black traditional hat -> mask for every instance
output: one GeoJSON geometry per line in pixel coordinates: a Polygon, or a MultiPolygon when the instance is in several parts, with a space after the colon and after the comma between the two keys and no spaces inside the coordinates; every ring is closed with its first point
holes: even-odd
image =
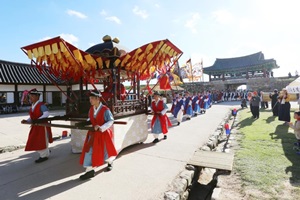
{"type": "Polygon", "coordinates": [[[30,96],[31,95],[39,95],[42,93],[40,92],[35,88],[29,91],[30,96]]]}
{"type": "Polygon", "coordinates": [[[156,90],[153,94],[153,95],[157,95],[160,96],[160,95],[156,90]]]}
{"type": "Polygon", "coordinates": [[[96,90],[91,90],[89,94],[89,96],[93,96],[100,97],[102,96],[100,91],[96,90]]]}

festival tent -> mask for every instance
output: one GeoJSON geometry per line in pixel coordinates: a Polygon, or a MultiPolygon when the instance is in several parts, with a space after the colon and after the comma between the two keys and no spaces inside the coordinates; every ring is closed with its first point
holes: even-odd
{"type": "Polygon", "coordinates": [[[290,83],[287,87],[286,85],[286,88],[288,92],[288,93],[293,94],[299,94],[300,92],[300,77],[290,83]]]}

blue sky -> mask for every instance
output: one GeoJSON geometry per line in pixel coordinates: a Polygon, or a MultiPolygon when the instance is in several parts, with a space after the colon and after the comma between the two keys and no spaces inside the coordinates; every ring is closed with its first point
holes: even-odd
{"type": "Polygon", "coordinates": [[[19,48],[45,39],[60,36],[80,49],[85,50],[91,46],[101,42],[104,35],[120,38],[120,44],[131,50],[150,42],[167,38],[184,52],[179,61],[182,66],[191,56],[193,64],[203,59],[204,67],[212,66],[216,58],[238,57],[262,51],[266,59],[274,58],[281,69],[274,70],[274,76],[286,76],[290,72],[294,75],[296,70],[300,72],[300,65],[299,61],[300,53],[300,0],[214,0],[210,1],[200,0],[130,0],[126,1],[122,0],[109,1],[95,0],[50,0],[46,1],[28,0],[24,1],[10,0],[1,0],[0,23],[1,27],[0,38],[0,59],[10,61],[26,63],[30,62],[26,55],[19,48]]]}

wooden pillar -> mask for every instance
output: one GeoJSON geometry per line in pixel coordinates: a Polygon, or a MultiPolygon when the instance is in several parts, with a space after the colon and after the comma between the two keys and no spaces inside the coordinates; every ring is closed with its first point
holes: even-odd
{"type": "Polygon", "coordinates": [[[263,77],[266,78],[266,69],[263,69],[263,77]]]}
{"type": "Polygon", "coordinates": [[[20,105],[19,95],[18,90],[17,84],[15,84],[14,87],[14,104],[18,106],[19,105],[20,105]]]}
{"type": "Polygon", "coordinates": [[[211,82],[211,73],[209,73],[209,82],[211,82]]]}
{"type": "Polygon", "coordinates": [[[225,81],[225,73],[223,73],[222,76],[222,81],[225,81]]]}
{"type": "Polygon", "coordinates": [[[46,85],[43,85],[43,102],[46,102],[46,85]]]}

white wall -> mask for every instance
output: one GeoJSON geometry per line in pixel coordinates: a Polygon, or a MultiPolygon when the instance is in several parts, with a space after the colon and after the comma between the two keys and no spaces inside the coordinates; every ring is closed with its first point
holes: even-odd
{"type": "Polygon", "coordinates": [[[12,92],[8,92],[7,95],[7,103],[14,103],[14,93],[12,92]]]}
{"type": "Polygon", "coordinates": [[[9,91],[15,91],[15,89],[14,85],[10,85],[0,84],[0,91],[4,91],[2,92],[9,91]]]}
{"type": "Polygon", "coordinates": [[[63,91],[67,91],[67,87],[65,86],[59,86],[59,88],[55,86],[51,85],[46,85],[45,89],[46,87],[46,91],[60,91],[60,89],[63,91]]]}
{"type": "Polygon", "coordinates": [[[43,90],[43,86],[41,85],[18,85],[17,89],[20,93],[21,92],[25,90],[29,90],[28,91],[34,88],[35,88],[39,91],[42,92],[43,90]]]}

